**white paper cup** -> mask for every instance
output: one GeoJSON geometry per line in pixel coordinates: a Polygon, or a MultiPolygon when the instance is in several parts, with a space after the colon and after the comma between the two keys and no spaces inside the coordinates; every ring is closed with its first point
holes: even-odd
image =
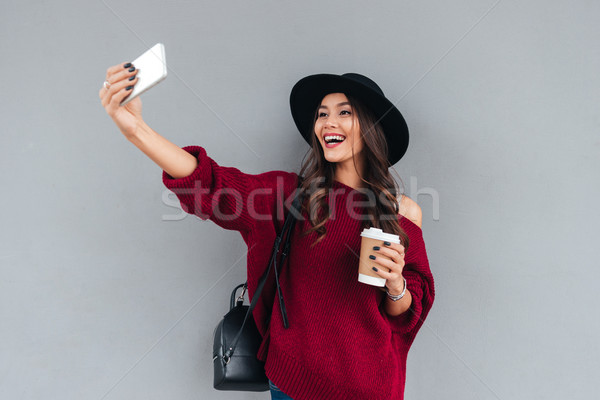
{"type": "Polygon", "coordinates": [[[400,239],[398,235],[386,233],[377,228],[370,228],[368,229],[364,229],[361,234],[361,248],[359,260],[359,271],[358,280],[363,283],[380,287],[384,287],[386,283],[386,279],[382,278],[372,269],[375,265],[378,269],[384,268],[368,257],[371,255],[378,257],[390,258],[380,254],[375,254],[372,246],[377,246],[384,247],[383,242],[386,241],[398,244],[400,243],[400,239]]]}

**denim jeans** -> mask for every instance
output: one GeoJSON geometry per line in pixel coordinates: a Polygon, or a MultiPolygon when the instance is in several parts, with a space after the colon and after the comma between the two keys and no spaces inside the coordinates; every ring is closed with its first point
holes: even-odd
{"type": "Polygon", "coordinates": [[[272,400],[293,400],[292,398],[288,396],[284,393],[270,380],[269,381],[269,385],[270,389],[271,397],[272,400]]]}

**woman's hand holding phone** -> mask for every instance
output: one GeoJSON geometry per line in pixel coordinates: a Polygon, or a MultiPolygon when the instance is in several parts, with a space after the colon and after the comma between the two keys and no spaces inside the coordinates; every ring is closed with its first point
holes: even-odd
{"type": "Polygon", "coordinates": [[[148,126],[142,119],[142,103],[139,97],[135,97],[122,106],[123,100],[133,92],[133,87],[138,80],[136,66],[131,63],[125,63],[109,67],[106,74],[106,82],[99,92],[101,102],[107,113],[113,120],[124,135],[131,142],[173,178],[180,178],[190,175],[198,165],[196,157],[164,138],[148,126]]]}
{"type": "Polygon", "coordinates": [[[106,75],[106,82],[99,92],[99,96],[104,107],[107,113],[113,120],[124,135],[128,138],[135,136],[139,127],[143,125],[142,112],[142,103],[138,96],[123,106],[119,104],[130,94],[133,87],[137,81],[137,69],[130,63],[124,63],[108,68],[106,75]]]}

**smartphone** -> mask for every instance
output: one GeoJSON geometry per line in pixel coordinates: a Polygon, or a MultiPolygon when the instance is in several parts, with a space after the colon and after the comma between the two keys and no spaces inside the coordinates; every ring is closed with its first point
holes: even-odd
{"type": "Polygon", "coordinates": [[[137,71],[137,76],[138,80],[131,92],[120,104],[124,105],[151,88],[166,78],[167,72],[165,53],[164,45],[162,43],[158,43],[151,48],[132,62],[137,71]]]}

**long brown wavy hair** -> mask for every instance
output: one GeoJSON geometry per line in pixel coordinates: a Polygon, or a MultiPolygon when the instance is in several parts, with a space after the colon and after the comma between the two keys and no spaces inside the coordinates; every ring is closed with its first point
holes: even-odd
{"type": "MultiPolygon", "coordinates": [[[[358,121],[360,128],[360,133],[364,142],[363,151],[365,159],[365,167],[364,176],[360,176],[356,163],[354,148],[352,148],[354,166],[364,186],[357,190],[368,194],[371,205],[374,201],[375,207],[365,207],[368,218],[362,217],[361,229],[372,227],[378,228],[387,233],[393,233],[400,236],[401,243],[408,249],[409,241],[408,236],[400,226],[398,220],[399,207],[397,196],[399,192],[397,184],[389,172],[390,164],[387,158],[388,149],[382,126],[370,109],[357,99],[346,94],[352,109],[353,118],[358,121]]],[[[311,142],[311,147],[304,157],[299,175],[301,179],[300,192],[305,194],[302,208],[308,215],[312,227],[303,233],[304,237],[312,232],[317,232],[318,237],[311,247],[320,242],[326,235],[325,222],[332,216],[326,197],[333,184],[335,173],[336,163],[332,163],[326,160],[321,144],[314,133],[314,122],[310,132],[311,142]]],[[[316,121],[318,114],[318,107],[315,111],[314,121],[316,121]]]]}

